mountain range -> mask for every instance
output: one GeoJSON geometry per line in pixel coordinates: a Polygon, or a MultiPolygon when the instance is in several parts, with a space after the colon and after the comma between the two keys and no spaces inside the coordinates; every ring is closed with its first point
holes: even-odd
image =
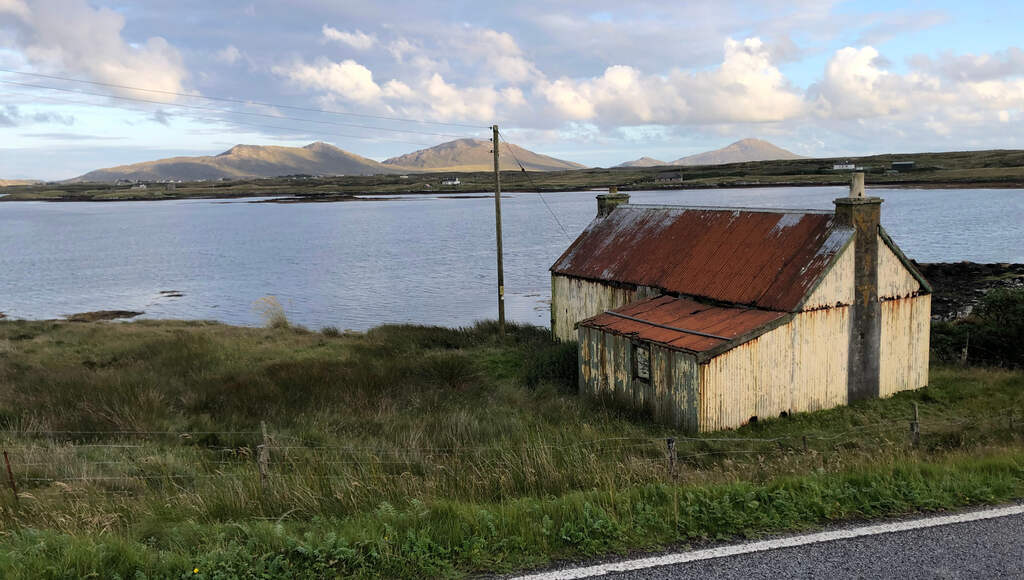
{"type": "Polygon", "coordinates": [[[802,157],[766,141],[753,138],[746,138],[719,149],[683,157],[670,162],[663,162],[649,157],[645,157],[618,165],[618,167],[683,166],[710,165],[745,162],[775,160],[798,159],[802,157]]]}
{"type": "MultiPolygon", "coordinates": [[[[379,162],[341,149],[323,142],[317,142],[301,147],[237,145],[220,154],[211,156],[177,157],[95,170],[68,181],[77,182],[115,182],[119,180],[143,181],[239,179],[288,175],[365,175],[449,171],[490,171],[494,165],[490,141],[481,139],[458,139],[379,162]]],[[[801,158],[791,152],[759,139],[743,139],[718,150],[687,156],[668,162],[646,157],[621,164],[616,167],[636,167],[710,165],[740,162],[801,158]]],[[[502,144],[500,159],[501,170],[517,170],[521,166],[529,171],[560,171],[585,168],[580,164],[533,152],[513,144],[502,144]]]]}
{"type": "MultiPolygon", "coordinates": [[[[118,180],[151,181],[172,180],[194,181],[199,180],[236,179],[302,174],[309,175],[363,175],[439,171],[485,171],[494,168],[490,141],[478,139],[459,139],[380,162],[349,152],[323,142],[317,142],[301,147],[237,145],[219,155],[211,156],[177,157],[95,170],[70,180],[74,182],[114,182],[118,180]]],[[[502,148],[500,159],[501,170],[519,169],[518,161],[529,171],[549,171],[583,168],[583,165],[546,156],[510,144],[502,148]]]]}

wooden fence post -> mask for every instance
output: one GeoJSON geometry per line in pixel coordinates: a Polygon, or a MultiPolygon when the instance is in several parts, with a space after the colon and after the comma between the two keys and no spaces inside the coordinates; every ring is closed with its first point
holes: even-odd
{"type": "Polygon", "coordinates": [[[802,444],[804,453],[808,452],[808,439],[806,435],[802,435],[802,444]]]}
{"type": "Polygon", "coordinates": [[[257,447],[258,451],[258,465],[261,483],[261,487],[265,492],[268,482],[268,472],[270,456],[270,440],[267,431],[265,421],[261,421],[261,430],[263,439],[263,443],[257,447]]]}
{"type": "Polygon", "coordinates": [[[912,447],[916,448],[919,447],[920,439],[920,428],[918,404],[915,402],[913,405],[913,419],[910,423],[910,435],[912,447]]]}
{"type": "Polygon", "coordinates": [[[674,479],[676,475],[677,463],[676,442],[675,438],[670,437],[666,439],[670,473],[674,479]]]}
{"type": "Polygon", "coordinates": [[[8,455],[8,451],[4,450],[3,455],[6,467],[6,471],[8,476],[9,484],[12,490],[14,497],[16,503],[18,500],[18,495],[16,483],[14,479],[8,455]]]}

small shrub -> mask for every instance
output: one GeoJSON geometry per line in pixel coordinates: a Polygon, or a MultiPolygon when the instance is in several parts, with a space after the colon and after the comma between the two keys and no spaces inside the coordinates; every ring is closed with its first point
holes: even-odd
{"type": "Polygon", "coordinates": [[[291,326],[289,322],[282,306],[275,296],[266,296],[255,301],[253,307],[264,321],[264,325],[268,328],[275,329],[286,329],[291,326]]]}
{"type": "Polygon", "coordinates": [[[458,352],[442,352],[425,357],[420,367],[424,377],[430,382],[437,385],[458,389],[466,388],[479,379],[480,375],[476,363],[468,356],[458,352]]]}
{"type": "Polygon", "coordinates": [[[550,341],[528,352],[523,364],[523,382],[530,387],[535,387],[542,382],[550,382],[566,392],[576,392],[578,380],[578,367],[577,352],[578,346],[576,342],[556,343],[550,341]]]}
{"type": "Polygon", "coordinates": [[[321,329],[321,334],[328,337],[338,337],[342,334],[338,327],[334,326],[326,326],[321,329]]]}

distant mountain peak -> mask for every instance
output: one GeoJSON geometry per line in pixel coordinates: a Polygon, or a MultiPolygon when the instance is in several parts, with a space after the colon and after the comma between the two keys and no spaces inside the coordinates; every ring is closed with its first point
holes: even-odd
{"type": "Polygon", "coordinates": [[[755,138],[744,138],[719,149],[684,157],[671,162],[671,165],[709,165],[774,160],[799,159],[802,157],[766,141],[755,138]]]}
{"type": "MultiPolygon", "coordinates": [[[[485,171],[493,168],[493,154],[490,140],[471,138],[461,138],[385,160],[383,165],[420,170],[449,171],[485,171]]],[[[507,144],[514,155],[514,159],[503,145],[499,159],[501,170],[514,170],[519,168],[516,159],[529,171],[554,171],[583,168],[581,164],[563,160],[530,151],[513,144],[507,144]]]]}
{"type": "Polygon", "coordinates": [[[645,156],[635,160],[622,163],[615,167],[649,167],[669,165],[667,162],[645,156]]]}
{"type": "Polygon", "coordinates": [[[339,148],[335,146],[325,142],[321,141],[316,141],[302,147],[304,149],[316,152],[328,151],[333,152],[344,151],[339,148]]]}

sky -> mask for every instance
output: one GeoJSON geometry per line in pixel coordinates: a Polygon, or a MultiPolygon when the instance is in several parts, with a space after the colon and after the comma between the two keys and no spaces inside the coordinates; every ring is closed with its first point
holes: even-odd
{"type": "Polygon", "coordinates": [[[539,152],[593,166],[610,166],[647,155],[667,162],[749,137],[761,138],[804,156],[834,157],[897,152],[1024,148],[1024,42],[1019,32],[1024,15],[1022,2],[701,0],[681,2],[528,0],[502,3],[363,0],[218,1],[0,0],[0,178],[65,179],[93,169],[172,156],[218,154],[239,143],[298,146],[321,140],[378,161],[459,137],[490,138],[489,125],[498,124],[507,140],[539,152]]]}

